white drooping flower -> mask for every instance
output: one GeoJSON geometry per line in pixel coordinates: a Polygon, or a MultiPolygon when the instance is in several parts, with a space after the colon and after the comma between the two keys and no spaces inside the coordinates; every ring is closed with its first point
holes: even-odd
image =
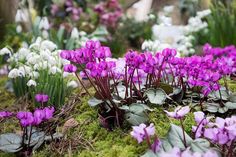
{"type": "Polygon", "coordinates": [[[11,70],[8,75],[9,78],[14,78],[18,77],[18,69],[15,68],[11,70]]]}
{"type": "Polygon", "coordinates": [[[35,71],[31,71],[33,72],[29,73],[29,76],[32,78],[37,79],[39,77],[39,73],[35,71]]]}
{"type": "Polygon", "coordinates": [[[4,47],[6,48],[2,48],[0,51],[0,55],[11,55],[11,52],[8,48],[4,47]]]}
{"type": "Polygon", "coordinates": [[[20,48],[17,55],[18,55],[19,60],[24,60],[26,57],[30,52],[28,49],[24,48],[20,48]]]}
{"type": "Polygon", "coordinates": [[[49,69],[49,73],[54,74],[63,72],[62,71],[62,70],[55,66],[54,66],[49,69]]]}
{"type": "Polygon", "coordinates": [[[74,27],[71,32],[71,38],[76,39],[80,38],[79,37],[79,32],[77,28],[75,27],[74,27]]]}
{"type": "Polygon", "coordinates": [[[44,50],[49,49],[47,50],[52,51],[56,49],[57,49],[57,45],[52,42],[48,40],[45,40],[41,42],[41,49],[44,50]]]}
{"type": "Polygon", "coordinates": [[[39,29],[41,29],[48,30],[50,27],[49,22],[47,17],[43,17],[40,22],[39,25],[39,29]]]}
{"type": "Polygon", "coordinates": [[[27,82],[27,86],[31,87],[32,86],[36,86],[38,84],[33,80],[32,79],[27,82]]]}
{"type": "Polygon", "coordinates": [[[21,25],[17,25],[16,30],[17,33],[21,33],[22,31],[22,26],[21,25]]]}
{"type": "Polygon", "coordinates": [[[71,81],[67,83],[67,87],[76,88],[78,87],[78,83],[75,81],[71,81]]]}
{"type": "Polygon", "coordinates": [[[42,36],[45,40],[46,39],[49,37],[49,34],[47,30],[43,30],[42,32],[42,36]]]}
{"type": "Polygon", "coordinates": [[[15,21],[16,23],[21,22],[27,22],[27,18],[23,10],[19,9],[18,9],[15,16],[15,21]]]}

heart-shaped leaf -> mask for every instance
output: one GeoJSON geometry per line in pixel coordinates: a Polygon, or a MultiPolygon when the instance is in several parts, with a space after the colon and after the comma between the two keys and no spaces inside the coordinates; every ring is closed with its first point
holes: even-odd
{"type": "Polygon", "coordinates": [[[225,105],[228,109],[236,109],[236,103],[234,102],[226,102],[225,105]]]}
{"type": "Polygon", "coordinates": [[[95,98],[96,97],[92,97],[92,98],[88,100],[88,104],[92,107],[94,107],[102,103],[103,103],[103,101],[95,98]]]}
{"type": "MultiPolygon", "coordinates": [[[[182,128],[179,127],[179,126],[172,124],[171,125],[169,132],[168,130],[168,134],[167,136],[168,140],[172,146],[175,146],[181,149],[184,149],[185,148],[184,141],[184,140],[182,128]]],[[[189,144],[193,141],[191,137],[185,132],[184,133],[185,133],[186,143],[187,145],[191,145],[189,144]]]]}
{"type": "Polygon", "coordinates": [[[148,116],[142,113],[142,115],[138,115],[130,112],[125,114],[125,118],[130,124],[134,126],[138,125],[142,123],[146,123],[149,119],[148,116]]]}
{"type": "Polygon", "coordinates": [[[6,152],[10,152],[12,153],[20,151],[22,149],[21,144],[22,146],[22,137],[19,135],[12,133],[8,133],[0,135],[0,150],[6,152]]]}
{"type": "Polygon", "coordinates": [[[210,144],[208,140],[200,138],[197,138],[199,139],[194,139],[196,140],[192,141],[190,147],[193,152],[197,152],[202,153],[206,152],[210,147],[210,144]]]}
{"type": "Polygon", "coordinates": [[[145,95],[147,95],[149,101],[153,104],[161,105],[164,104],[165,101],[167,97],[165,92],[164,90],[160,88],[154,89],[155,88],[152,88],[148,89],[145,93],[145,95]]]}

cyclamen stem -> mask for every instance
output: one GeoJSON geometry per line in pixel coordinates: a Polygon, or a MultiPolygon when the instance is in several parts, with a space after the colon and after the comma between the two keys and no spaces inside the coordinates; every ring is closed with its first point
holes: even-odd
{"type": "Polygon", "coordinates": [[[205,119],[206,118],[203,118],[198,125],[194,133],[195,135],[196,138],[196,134],[200,126],[203,122],[205,119]]]}
{"type": "Polygon", "coordinates": [[[90,97],[91,97],[91,95],[86,88],[83,83],[80,79],[77,73],[75,73],[76,76],[82,86],[90,97]]]}
{"type": "Polygon", "coordinates": [[[181,125],[182,129],[183,135],[184,140],[183,138],[184,142],[185,149],[186,147],[187,149],[187,144],[185,134],[185,130],[184,132],[185,128],[184,130],[183,120],[181,118],[180,120],[181,125]]]}
{"type": "Polygon", "coordinates": [[[229,95],[229,91],[227,82],[226,77],[223,77],[225,87],[228,95],[229,95]]]}
{"type": "Polygon", "coordinates": [[[30,147],[30,143],[32,134],[32,126],[30,126],[29,138],[27,139],[29,140],[28,143],[28,149],[30,147]]]}

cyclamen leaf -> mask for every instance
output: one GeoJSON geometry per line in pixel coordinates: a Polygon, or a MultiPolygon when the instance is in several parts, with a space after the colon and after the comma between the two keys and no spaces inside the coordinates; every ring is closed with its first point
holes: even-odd
{"type": "Polygon", "coordinates": [[[96,97],[92,97],[92,98],[88,100],[88,104],[92,107],[94,107],[102,103],[103,103],[103,101],[95,98],[96,97]]]}
{"type": "Polygon", "coordinates": [[[228,109],[236,109],[236,103],[234,102],[226,102],[225,105],[228,109]]]}
{"type": "MultiPolygon", "coordinates": [[[[184,143],[183,133],[182,128],[179,127],[179,126],[172,124],[171,125],[169,132],[168,130],[168,134],[167,136],[168,140],[172,146],[175,146],[181,149],[184,149],[185,148],[184,143]]],[[[189,146],[192,141],[193,141],[191,137],[185,132],[184,131],[186,139],[186,144],[189,146]]]]}
{"type": "Polygon", "coordinates": [[[148,116],[144,114],[142,115],[138,115],[128,112],[130,113],[125,114],[125,117],[128,122],[132,125],[134,126],[138,125],[142,123],[146,123],[148,120],[148,116]]]}
{"type": "Polygon", "coordinates": [[[191,142],[191,146],[190,147],[193,152],[197,152],[202,153],[207,152],[205,151],[209,150],[210,146],[210,144],[208,140],[200,138],[196,139],[195,140],[191,142]]]}
{"type": "Polygon", "coordinates": [[[12,153],[20,151],[23,148],[21,147],[22,141],[22,137],[19,135],[12,133],[8,133],[0,135],[0,150],[6,152],[10,152],[12,153]]]}
{"type": "Polygon", "coordinates": [[[145,154],[140,157],[158,157],[158,155],[153,152],[153,151],[149,149],[145,154]]]}
{"type": "Polygon", "coordinates": [[[152,88],[148,89],[145,93],[147,96],[149,101],[153,104],[161,105],[164,104],[165,101],[167,97],[165,91],[163,89],[159,88],[157,89],[152,88]]]}

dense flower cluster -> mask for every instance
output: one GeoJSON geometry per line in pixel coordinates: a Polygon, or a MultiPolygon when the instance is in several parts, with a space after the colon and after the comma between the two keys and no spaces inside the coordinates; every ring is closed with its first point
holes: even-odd
{"type": "MultiPolygon", "coordinates": [[[[140,83],[151,86],[158,84],[158,82],[163,81],[174,86],[182,86],[182,88],[189,87],[189,88],[196,87],[202,88],[202,93],[206,96],[213,91],[216,91],[220,89],[219,79],[233,73],[236,71],[236,50],[233,46],[224,48],[223,50],[220,48],[212,48],[208,44],[204,48],[205,56],[195,56],[182,58],[176,57],[177,52],[173,49],[166,48],[161,52],[154,55],[148,52],[140,53],[131,50],[127,52],[124,58],[116,59],[112,59],[110,50],[108,47],[102,46],[98,41],[88,41],[84,47],[76,50],[65,50],[60,53],[62,58],[78,64],[78,65],[85,64],[85,68],[82,68],[81,76],[102,77],[113,77],[117,79],[123,79],[126,83],[133,82],[140,83]],[[224,53],[216,59],[214,58],[220,53],[224,53]],[[169,75],[173,77],[173,81],[168,79],[169,75]]],[[[67,65],[64,70],[68,71],[75,72],[76,68],[71,65],[67,65]]]]}
{"type": "Polygon", "coordinates": [[[195,118],[195,120],[197,124],[197,126],[193,126],[193,131],[197,137],[201,137],[202,136],[210,140],[214,143],[222,145],[227,144],[225,145],[230,146],[236,139],[236,116],[231,116],[233,117],[223,119],[223,118],[218,117],[216,118],[214,123],[212,122],[210,122],[211,117],[206,117],[203,112],[198,111],[200,112],[194,112],[195,118]]]}
{"type": "Polygon", "coordinates": [[[101,23],[108,27],[114,27],[116,26],[118,21],[122,15],[122,10],[120,5],[118,1],[116,0],[110,0],[106,2],[102,2],[95,6],[94,10],[99,14],[101,23]]]}
{"type": "Polygon", "coordinates": [[[21,125],[24,127],[35,125],[39,125],[40,124],[44,121],[51,119],[53,116],[54,111],[55,111],[54,107],[46,107],[41,109],[37,109],[32,113],[33,112],[19,111],[16,115],[17,119],[19,119],[21,125]]]}

